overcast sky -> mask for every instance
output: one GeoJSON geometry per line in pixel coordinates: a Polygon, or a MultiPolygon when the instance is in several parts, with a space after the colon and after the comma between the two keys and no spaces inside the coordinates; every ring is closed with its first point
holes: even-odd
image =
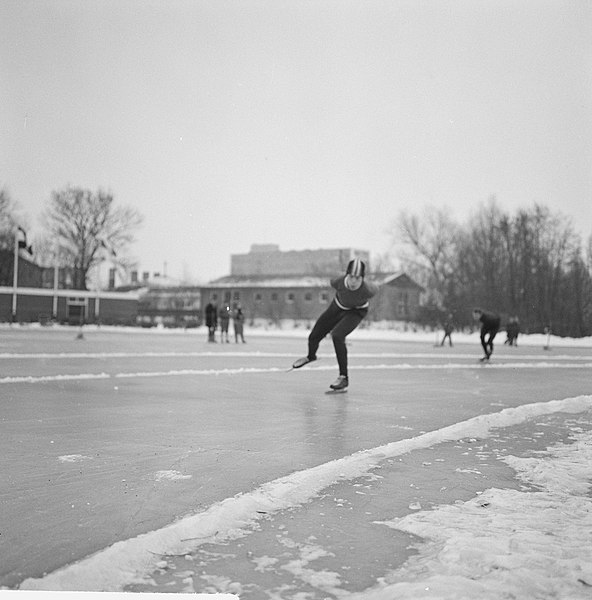
{"type": "Polygon", "coordinates": [[[538,202],[571,216],[584,235],[592,233],[592,2],[588,0],[256,0],[1,0],[0,5],[0,186],[7,187],[33,232],[41,230],[39,216],[52,191],[71,185],[112,191],[118,204],[136,206],[146,218],[132,250],[141,270],[162,271],[203,281],[229,274],[230,254],[248,252],[252,243],[277,243],[282,250],[353,247],[380,254],[390,249],[392,224],[401,209],[419,211],[426,205],[445,206],[460,220],[493,195],[509,211],[538,202]]]}

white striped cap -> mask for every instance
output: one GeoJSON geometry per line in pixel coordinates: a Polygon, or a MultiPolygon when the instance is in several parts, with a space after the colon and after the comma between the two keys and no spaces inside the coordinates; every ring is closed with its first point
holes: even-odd
{"type": "Polygon", "coordinates": [[[365,273],[365,264],[360,258],[355,258],[349,262],[346,273],[351,275],[360,277],[364,277],[365,273]]]}

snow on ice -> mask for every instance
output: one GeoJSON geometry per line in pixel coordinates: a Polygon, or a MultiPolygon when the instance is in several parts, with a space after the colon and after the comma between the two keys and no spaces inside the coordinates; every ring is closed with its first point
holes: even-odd
{"type": "MultiPolygon", "coordinates": [[[[338,574],[311,570],[306,567],[323,549],[311,547],[291,566],[302,578],[325,579],[323,586],[337,596],[360,600],[435,598],[499,599],[501,589],[506,597],[569,598],[589,598],[592,586],[592,547],[589,536],[592,525],[592,506],[589,495],[592,472],[592,433],[578,433],[574,443],[555,447],[538,458],[521,459],[514,457],[506,459],[526,485],[524,491],[491,489],[469,501],[418,511],[383,525],[421,536],[419,554],[410,558],[404,566],[380,580],[375,588],[350,595],[339,589],[338,574]],[[526,483],[541,489],[535,492],[527,488],[526,483]]],[[[63,589],[119,591],[155,569],[160,555],[181,554],[207,541],[238,538],[261,517],[307,502],[331,484],[369,474],[381,461],[446,441],[487,437],[492,429],[514,425],[540,415],[589,411],[592,407],[592,395],[530,404],[475,417],[440,429],[364,451],[271,481],[248,493],[225,499],[206,510],[161,529],[118,543],[81,561],[38,579],[24,580],[21,590],[63,589]]]]}

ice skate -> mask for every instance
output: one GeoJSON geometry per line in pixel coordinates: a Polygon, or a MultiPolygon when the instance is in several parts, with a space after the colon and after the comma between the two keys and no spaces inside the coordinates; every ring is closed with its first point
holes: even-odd
{"type": "Polygon", "coordinates": [[[302,367],[309,363],[314,361],[317,360],[316,357],[312,358],[310,358],[307,356],[299,359],[294,362],[292,366],[293,369],[297,369],[302,367]]]}
{"type": "Polygon", "coordinates": [[[331,391],[336,392],[343,392],[347,390],[348,384],[348,377],[346,376],[340,375],[334,383],[330,384],[331,391]]]}

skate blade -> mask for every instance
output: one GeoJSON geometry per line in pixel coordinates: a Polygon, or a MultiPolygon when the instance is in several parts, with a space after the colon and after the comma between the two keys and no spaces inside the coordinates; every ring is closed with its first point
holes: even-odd
{"type": "Polygon", "coordinates": [[[330,395],[346,393],[349,390],[346,388],[344,389],[340,389],[336,390],[334,389],[330,389],[326,391],[325,392],[326,395],[330,395]]]}

